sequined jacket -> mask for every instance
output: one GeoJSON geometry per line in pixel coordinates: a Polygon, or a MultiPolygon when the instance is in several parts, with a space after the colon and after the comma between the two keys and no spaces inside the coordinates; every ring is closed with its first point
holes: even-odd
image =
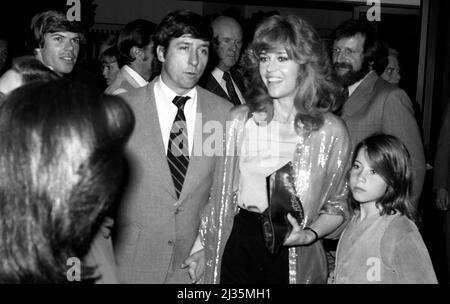
{"type": "MultiPolygon", "coordinates": [[[[325,113],[324,118],[324,124],[320,129],[306,135],[299,134],[296,151],[293,151],[294,179],[296,186],[297,194],[302,202],[308,225],[323,213],[343,216],[345,220],[335,231],[326,237],[334,239],[338,238],[349,218],[349,210],[347,204],[347,185],[345,176],[350,162],[350,138],[346,127],[341,119],[330,113],[325,113]]],[[[255,114],[249,118],[249,108],[245,105],[236,107],[230,112],[227,125],[225,146],[226,152],[216,170],[217,174],[209,202],[203,212],[200,230],[201,241],[205,251],[206,265],[203,283],[219,283],[221,258],[226,242],[230,234],[233,223],[233,219],[238,210],[237,201],[239,171],[238,166],[239,160],[238,156],[242,141],[245,122],[249,119],[259,119],[255,114]]],[[[312,245],[292,247],[289,250],[290,283],[326,283],[327,274],[325,253],[320,241],[312,245]]]]}

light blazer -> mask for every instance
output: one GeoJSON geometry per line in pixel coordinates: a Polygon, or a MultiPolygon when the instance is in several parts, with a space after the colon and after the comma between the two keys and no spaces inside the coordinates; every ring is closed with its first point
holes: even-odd
{"type": "Polygon", "coordinates": [[[132,76],[128,73],[126,69],[124,69],[125,66],[121,68],[112,84],[106,88],[105,93],[107,94],[116,95],[127,92],[136,88],[139,88],[140,86],[132,76]]]}
{"type": "Polygon", "coordinates": [[[370,72],[345,103],[343,108],[342,117],[347,124],[354,147],[363,139],[375,133],[384,133],[396,136],[405,144],[411,156],[413,169],[413,200],[416,206],[421,193],[425,175],[425,161],[422,141],[419,129],[414,114],[412,104],[408,96],[403,90],[388,83],[376,75],[376,72],[370,72]]]}
{"type": "MultiPolygon", "coordinates": [[[[119,280],[124,283],[190,283],[188,272],[180,266],[188,256],[196,238],[200,222],[200,213],[208,201],[213,180],[214,170],[219,156],[193,155],[207,138],[206,145],[211,146],[208,140],[211,130],[206,130],[202,137],[202,131],[208,121],[217,121],[225,128],[225,119],[232,105],[227,101],[197,86],[197,113],[202,113],[202,121],[196,120],[193,150],[180,198],[177,199],[166,157],[166,148],[163,144],[153,89],[158,76],[150,84],[122,95],[134,110],[136,121],[135,129],[127,148],[127,154],[130,170],[130,180],[122,201],[119,207],[116,226],[117,232],[114,242],[119,280]]],[[[219,150],[222,142],[218,140],[219,150]]]]}

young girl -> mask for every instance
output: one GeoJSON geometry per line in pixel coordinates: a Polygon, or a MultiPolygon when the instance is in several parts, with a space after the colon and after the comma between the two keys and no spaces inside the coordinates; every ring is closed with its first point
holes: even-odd
{"type": "Polygon", "coordinates": [[[342,234],[337,249],[335,275],[335,283],[380,283],[384,284],[403,283],[437,283],[437,281],[429,255],[419,232],[413,221],[415,217],[415,212],[410,201],[411,184],[412,180],[409,155],[404,145],[394,136],[381,134],[369,137],[358,144],[355,151],[349,177],[349,185],[350,189],[349,200],[354,214],[348,225],[342,234]]]}

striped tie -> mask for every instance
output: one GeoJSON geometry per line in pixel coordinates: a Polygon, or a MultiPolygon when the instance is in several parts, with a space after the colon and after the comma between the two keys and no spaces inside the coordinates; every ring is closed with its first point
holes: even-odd
{"type": "Polygon", "coordinates": [[[186,101],[191,97],[176,96],[172,102],[177,106],[178,110],[171,129],[167,153],[167,157],[168,163],[171,173],[177,196],[179,198],[183,185],[189,162],[189,150],[187,132],[186,120],[184,112],[184,108],[186,101]]]}
{"type": "Polygon", "coordinates": [[[231,76],[229,72],[224,72],[223,77],[223,78],[225,81],[229,99],[234,105],[240,105],[241,103],[236,91],[232,82],[231,76]]]}

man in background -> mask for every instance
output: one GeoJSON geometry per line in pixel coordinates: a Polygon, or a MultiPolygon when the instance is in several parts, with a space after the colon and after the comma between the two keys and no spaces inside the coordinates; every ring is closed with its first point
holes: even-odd
{"type": "Polygon", "coordinates": [[[214,19],[211,24],[213,31],[213,54],[211,63],[199,83],[203,87],[211,92],[228,100],[235,105],[243,104],[245,101],[243,97],[244,87],[242,77],[236,68],[241,54],[242,42],[242,28],[236,20],[227,16],[219,16],[214,19]]]}
{"type": "Polygon", "coordinates": [[[142,19],[137,19],[127,24],[120,32],[117,41],[117,48],[119,52],[119,64],[121,69],[114,80],[105,91],[104,93],[116,95],[127,92],[127,91],[147,85],[154,71],[152,67],[154,58],[153,51],[152,35],[155,29],[155,25],[150,21],[142,19]]]}

